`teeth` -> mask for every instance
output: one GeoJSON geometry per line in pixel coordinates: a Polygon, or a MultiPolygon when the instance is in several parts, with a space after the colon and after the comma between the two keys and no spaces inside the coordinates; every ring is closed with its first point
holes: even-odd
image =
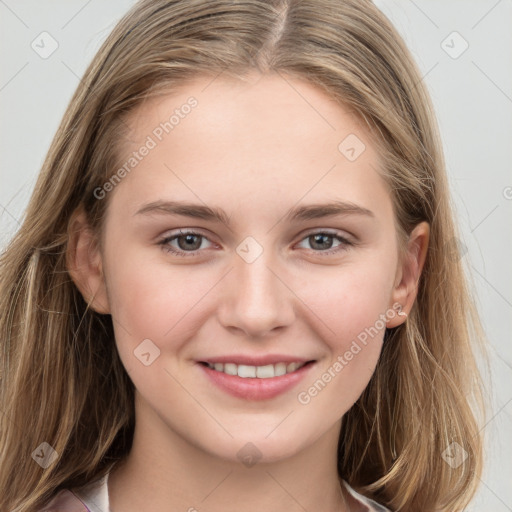
{"type": "Polygon", "coordinates": [[[293,372],[305,365],[306,363],[293,362],[288,364],[284,363],[271,364],[262,366],[239,365],[232,363],[216,363],[214,364],[208,363],[209,368],[231,375],[237,375],[243,378],[260,378],[262,379],[271,378],[293,372]]]}
{"type": "Polygon", "coordinates": [[[256,367],[256,377],[261,378],[270,378],[275,376],[275,374],[274,365],[270,364],[270,365],[256,367]]]}
{"type": "Polygon", "coordinates": [[[278,363],[274,365],[275,371],[275,376],[280,376],[286,374],[287,370],[287,366],[286,363],[278,363]]]}
{"type": "Polygon", "coordinates": [[[254,366],[242,365],[238,365],[238,375],[239,377],[248,378],[255,378],[256,376],[256,367],[254,366]]]}
{"type": "Polygon", "coordinates": [[[287,366],[287,373],[290,373],[294,371],[299,367],[299,363],[289,363],[287,366]]]}
{"type": "Polygon", "coordinates": [[[215,369],[219,371],[224,371],[224,373],[234,376],[238,374],[238,368],[236,364],[230,363],[223,364],[225,365],[220,364],[221,369],[215,368],[215,369]],[[224,369],[222,369],[222,366],[224,366],[224,369]]]}

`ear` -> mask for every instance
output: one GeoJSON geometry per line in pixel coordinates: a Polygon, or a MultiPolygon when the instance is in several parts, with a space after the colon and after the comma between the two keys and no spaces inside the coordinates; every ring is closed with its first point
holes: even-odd
{"type": "Polygon", "coordinates": [[[407,243],[406,252],[403,256],[397,270],[395,282],[389,307],[395,310],[398,310],[398,314],[388,320],[386,326],[389,328],[395,327],[405,322],[417,296],[418,284],[425,261],[428,247],[430,231],[428,222],[420,222],[413,230],[410,235],[407,243]]]}
{"type": "Polygon", "coordinates": [[[66,263],[68,271],[73,281],[90,307],[97,312],[103,314],[109,314],[110,310],[103,272],[103,265],[102,258],[97,237],[90,227],[83,209],[79,207],[72,215],[68,225],[68,243],[66,255],[66,263]]]}

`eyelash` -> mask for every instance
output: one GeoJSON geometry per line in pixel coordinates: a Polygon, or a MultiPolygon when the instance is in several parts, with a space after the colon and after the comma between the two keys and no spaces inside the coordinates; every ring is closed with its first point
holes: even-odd
{"type": "MultiPolygon", "coordinates": [[[[200,249],[193,251],[182,251],[170,247],[169,243],[174,240],[187,235],[193,235],[208,240],[208,238],[200,233],[189,231],[184,232],[180,230],[180,233],[166,237],[158,243],[165,251],[179,257],[193,257],[198,256],[201,251],[200,249]]],[[[339,234],[326,231],[317,231],[308,234],[299,242],[301,242],[315,235],[326,235],[339,241],[342,243],[337,248],[325,250],[310,250],[314,252],[325,256],[341,252],[347,250],[351,246],[355,245],[354,243],[339,235],[339,234]]]]}

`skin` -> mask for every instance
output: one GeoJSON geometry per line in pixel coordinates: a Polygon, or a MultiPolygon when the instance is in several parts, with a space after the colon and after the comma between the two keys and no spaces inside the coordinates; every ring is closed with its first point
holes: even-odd
{"type": "MultiPolygon", "coordinates": [[[[109,204],[99,248],[82,214],[76,215],[70,249],[70,274],[95,311],[113,315],[117,351],[136,388],[136,427],[133,446],[125,464],[116,466],[110,475],[109,492],[112,512],[189,510],[232,511],[359,510],[353,500],[341,489],[336,469],[336,449],[343,416],[366,388],[380,355],[385,328],[375,322],[398,302],[406,314],[412,306],[428,243],[429,225],[420,223],[410,235],[406,253],[400,258],[391,195],[379,172],[379,157],[364,126],[350,112],[308,82],[275,74],[253,75],[247,80],[201,78],[166,96],[148,101],[129,116],[132,133],[123,148],[128,158],[169,115],[194,95],[199,104],[106,196],[109,204]],[[232,397],[211,384],[195,361],[235,353],[255,355],[280,353],[317,360],[306,379],[281,396],[258,402],[232,397]],[[232,224],[161,213],[135,214],[142,206],[157,200],[180,200],[224,209],[232,224]],[[382,328],[307,405],[296,398],[326,372],[361,332],[374,325],[382,328]],[[290,223],[284,216],[292,207],[337,200],[368,208],[374,215],[353,213],[290,223]],[[205,237],[192,240],[194,256],[180,257],[166,251],[159,242],[181,230],[190,229],[205,237]],[[355,134],[367,148],[352,162],[337,149],[348,134],[355,134]],[[153,341],[161,354],[147,367],[133,353],[145,338],[153,341]],[[264,252],[250,264],[235,251],[247,236],[253,237],[264,252]],[[249,468],[236,454],[251,441],[262,457],[249,468]],[[315,242],[311,235],[327,231],[353,242],[348,246],[334,237],[315,242]],[[342,249],[326,256],[323,251],[342,249]]],[[[406,316],[387,314],[386,328],[404,323],[406,316]]],[[[167,242],[172,248],[185,251],[187,240],[167,242]]]]}

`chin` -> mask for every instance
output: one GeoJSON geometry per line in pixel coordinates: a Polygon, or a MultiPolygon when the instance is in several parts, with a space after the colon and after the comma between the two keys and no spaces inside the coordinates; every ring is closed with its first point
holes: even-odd
{"type": "Polygon", "coordinates": [[[271,439],[274,434],[268,435],[268,431],[247,430],[245,434],[240,432],[232,438],[219,440],[218,442],[210,437],[209,440],[214,441],[203,447],[214,456],[230,462],[234,462],[239,463],[247,467],[251,467],[257,464],[274,463],[291,457],[295,455],[303,449],[307,443],[306,440],[294,439],[284,432],[282,436],[277,436],[271,439]]]}

